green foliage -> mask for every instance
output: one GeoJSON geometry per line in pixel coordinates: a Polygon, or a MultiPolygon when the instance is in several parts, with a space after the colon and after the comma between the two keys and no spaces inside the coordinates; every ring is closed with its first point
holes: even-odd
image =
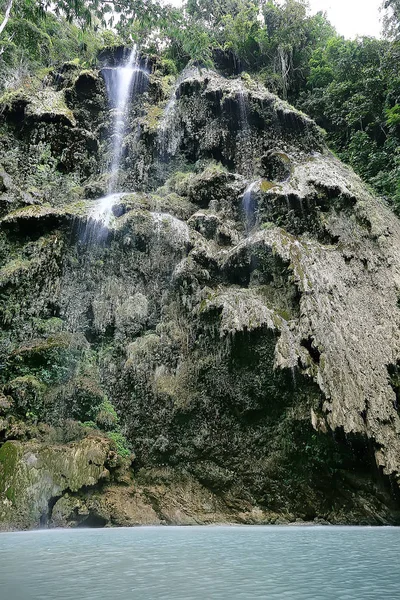
{"type": "Polygon", "coordinates": [[[94,421],[85,421],[81,423],[81,426],[85,428],[86,429],[90,429],[97,430],[99,429],[97,425],[94,421]]]}
{"type": "Polygon", "coordinates": [[[400,125],[400,104],[397,104],[391,108],[387,108],[385,111],[386,119],[386,123],[388,127],[396,126],[400,125]]]}
{"type": "Polygon", "coordinates": [[[5,389],[5,393],[12,397],[17,414],[21,417],[25,417],[29,421],[33,421],[44,420],[44,395],[47,388],[31,374],[26,376],[19,377],[9,382],[5,389]]]}
{"type": "Polygon", "coordinates": [[[121,432],[107,432],[107,437],[109,437],[115,444],[117,452],[121,457],[128,457],[131,455],[131,451],[129,447],[128,442],[121,432]]]}
{"type": "Polygon", "coordinates": [[[248,64],[256,61],[260,52],[258,40],[260,27],[258,20],[258,7],[256,3],[243,2],[238,4],[238,10],[236,14],[228,14],[223,17],[222,21],[224,29],[224,49],[233,50],[238,56],[248,64]]]}
{"type": "Polygon", "coordinates": [[[400,39],[400,0],[384,0],[383,4],[384,14],[383,20],[384,30],[385,34],[390,38],[396,39],[400,39]]]}
{"type": "Polygon", "coordinates": [[[37,73],[39,78],[43,79],[40,69],[63,63],[74,57],[78,57],[82,65],[93,63],[97,50],[102,46],[102,38],[92,30],[84,30],[60,17],[58,19],[53,13],[47,13],[40,18],[29,18],[16,13],[14,17],[8,22],[7,27],[0,36],[0,47],[2,54],[0,61],[0,88],[15,87],[19,86],[29,77],[37,73]]]}
{"type": "Polygon", "coordinates": [[[394,204],[396,210],[400,210],[399,177],[400,115],[400,81],[398,73],[393,67],[393,61],[398,61],[400,52],[396,44],[371,38],[363,38],[356,40],[346,40],[340,37],[332,37],[324,48],[319,48],[314,51],[309,61],[310,71],[307,83],[307,89],[301,92],[297,101],[300,108],[309,114],[328,132],[328,142],[338,154],[341,159],[347,162],[372,186],[394,204]]]}
{"type": "Polygon", "coordinates": [[[111,403],[106,397],[100,405],[98,412],[96,416],[96,425],[100,428],[106,431],[116,431],[119,426],[119,419],[114,407],[112,403],[111,403]]]}
{"type": "Polygon", "coordinates": [[[33,375],[46,385],[53,385],[65,383],[73,372],[74,372],[81,357],[82,352],[81,348],[70,346],[70,337],[66,334],[59,333],[40,340],[34,340],[30,343],[15,350],[8,360],[7,369],[4,370],[3,377],[23,377],[33,375]]]}
{"type": "MultiPolygon", "coordinates": [[[[182,10],[170,7],[168,12],[165,13],[157,40],[152,42],[152,46],[157,53],[163,53],[165,58],[176,64],[175,68],[179,71],[183,69],[189,62],[199,63],[206,66],[212,66],[212,48],[215,42],[212,32],[208,31],[204,24],[189,16],[182,10]]],[[[173,69],[169,71],[173,74],[173,69]]]]}
{"type": "Polygon", "coordinates": [[[188,0],[186,4],[186,8],[189,15],[195,19],[203,21],[211,28],[214,28],[221,24],[227,16],[231,16],[236,17],[238,13],[243,9],[244,2],[240,0],[188,0]]]}

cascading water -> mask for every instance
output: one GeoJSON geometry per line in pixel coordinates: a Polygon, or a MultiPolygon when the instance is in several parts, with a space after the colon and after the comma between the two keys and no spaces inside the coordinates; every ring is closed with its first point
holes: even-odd
{"type": "Polygon", "coordinates": [[[138,76],[147,75],[147,71],[140,67],[136,45],[131,51],[125,65],[104,69],[103,74],[110,104],[113,111],[113,128],[111,150],[111,158],[109,170],[110,176],[108,184],[108,194],[97,201],[91,216],[93,220],[103,228],[108,226],[112,217],[113,206],[123,193],[117,191],[120,184],[120,171],[123,149],[123,140],[126,132],[129,102],[138,82],[138,76]]]}
{"type": "Polygon", "coordinates": [[[108,188],[109,194],[114,193],[119,182],[119,171],[122,154],[123,138],[126,127],[128,102],[130,97],[136,75],[141,72],[137,62],[137,50],[135,46],[130,54],[127,64],[110,70],[108,75],[105,79],[109,99],[114,109],[114,125],[112,137],[112,149],[111,174],[108,188]]]}
{"type": "Polygon", "coordinates": [[[114,205],[125,193],[112,193],[97,200],[95,208],[92,215],[96,222],[100,223],[103,227],[107,227],[109,225],[112,215],[112,209],[114,205]]]}

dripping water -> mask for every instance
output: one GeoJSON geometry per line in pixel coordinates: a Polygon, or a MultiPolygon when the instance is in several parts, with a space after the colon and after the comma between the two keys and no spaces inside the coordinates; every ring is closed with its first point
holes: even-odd
{"type": "Polygon", "coordinates": [[[247,134],[250,132],[250,128],[248,115],[248,111],[247,100],[244,93],[243,89],[240,89],[237,96],[239,109],[239,115],[241,130],[243,133],[247,134]]]}
{"type": "Polygon", "coordinates": [[[158,125],[157,134],[157,146],[159,163],[167,163],[168,159],[176,154],[182,137],[182,131],[179,131],[176,126],[176,114],[178,91],[180,86],[183,81],[196,73],[197,69],[192,67],[188,67],[182,71],[173,88],[158,125]]]}
{"type": "Polygon", "coordinates": [[[174,155],[177,149],[178,143],[177,136],[174,136],[172,127],[174,119],[177,100],[176,95],[177,87],[176,85],[166,106],[157,131],[157,142],[159,157],[161,161],[166,161],[168,155],[174,155]]]}
{"type": "Polygon", "coordinates": [[[125,194],[123,193],[112,193],[97,200],[91,216],[92,216],[93,220],[100,224],[104,227],[108,227],[110,223],[113,213],[113,207],[119,199],[120,200],[125,194]]]}

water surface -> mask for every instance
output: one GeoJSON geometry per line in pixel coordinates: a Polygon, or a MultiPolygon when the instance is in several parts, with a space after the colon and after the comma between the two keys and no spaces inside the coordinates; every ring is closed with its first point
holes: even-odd
{"type": "Polygon", "coordinates": [[[60,530],[0,534],[0,600],[232,600],[280,599],[298,600],[400,600],[400,528],[311,527],[145,527],[132,529],[60,530]]]}

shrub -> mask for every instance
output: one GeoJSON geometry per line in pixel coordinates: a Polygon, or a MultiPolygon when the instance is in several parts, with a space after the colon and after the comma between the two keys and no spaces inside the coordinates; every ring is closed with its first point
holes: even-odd
{"type": "Polygon", "coordinates": [[[124,435],[119,432],[107,432],[106,436],[107,435],[115,444],[118,455],[125,458],[129,457],[131,455],[131,451],[128,446],[128,442],[124,435]]]}

